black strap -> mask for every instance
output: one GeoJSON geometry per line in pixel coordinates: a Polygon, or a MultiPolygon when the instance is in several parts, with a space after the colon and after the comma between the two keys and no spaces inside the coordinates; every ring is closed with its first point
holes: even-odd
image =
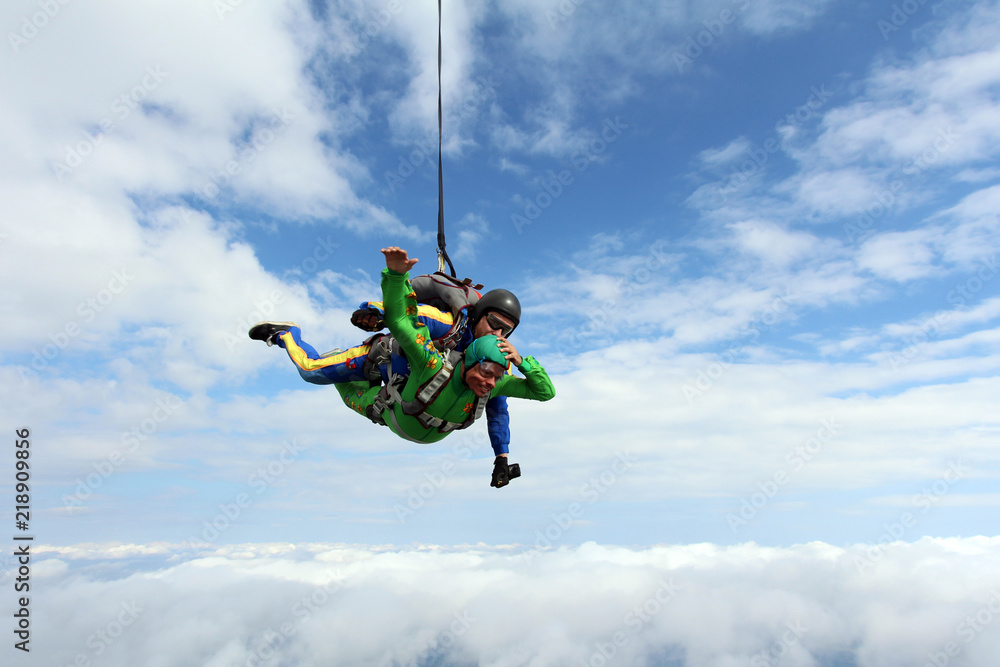
{"type": "MultiPolygon", "coordinates": [[[[457,277],[455,269],[447,253],[446,248],[444,225],[443,165],[442,154],[442,131],[443,125],[442,102],[442,78],[441,74],[442,66],[442,44],[441,29],[442,1],[438,0],[438,88],[439,155],[438,172],[439,207],[438,216],[438,231],[437,238],[439,259],[446,261],[453,277],[457,277]]],[[[443,269],[443,265],[439,267],[443,269]]]]}

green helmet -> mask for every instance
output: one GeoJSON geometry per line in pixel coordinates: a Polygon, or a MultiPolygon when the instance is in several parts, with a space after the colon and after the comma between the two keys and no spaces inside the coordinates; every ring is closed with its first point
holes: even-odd
{"type": "Polygon", "coordinates": [[[465,369],[467,369],[475,364],[488,361],[498,363],[502,368],[506,369],[509,363],[504,353],[499,349],[497,336],[493,335],[488,335],[474,339],[465,351],[464,362],[465,369]]]}

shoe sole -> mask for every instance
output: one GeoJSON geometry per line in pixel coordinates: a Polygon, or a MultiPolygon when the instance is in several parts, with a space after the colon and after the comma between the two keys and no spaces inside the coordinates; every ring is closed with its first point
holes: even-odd
{"type": "Polygon", "coordinates": [[[264,341],[269,347],[274,345],[273,339],[275,334],[294,326],[299,326],[294,322],[286,322],[264,321],[256,324],[248,330],[248,335],[251,339],[264,341]]]}

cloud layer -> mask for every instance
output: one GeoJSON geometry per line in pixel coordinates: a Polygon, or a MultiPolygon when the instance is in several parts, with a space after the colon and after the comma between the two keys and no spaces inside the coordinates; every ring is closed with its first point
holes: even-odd
{"type": "Polygon", "coordinates": [[[35,565],[33,658],[49,664],[71,664],[80,656],[101,665],[208,665],[506,665],[772,665],[827,666],[921,665],[947,659],[948,664],[988,666],[1000,648],[1000,580],[994,567],[1000,548],[996,538],[965,538],[842,548],[818,542],[778,550],[747,543],[725,548],[704,544],[636,549],[585,544],[577,548],[539,551],[499,547],[424,547],[405,550],[325,544],[247,544],[206,552],[179,546],[83,545],[44,549],[35,565]]]}

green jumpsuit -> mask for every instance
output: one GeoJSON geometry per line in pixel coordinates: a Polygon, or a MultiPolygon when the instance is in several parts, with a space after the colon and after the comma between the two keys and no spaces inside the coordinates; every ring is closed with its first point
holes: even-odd
{"type": "MultiPolygon", "coordinates": [[[[409,281],[408,273],[399,273],[387,268],[382,271],[381,284],[386,325],[399,344],[409,363],[410,373],[400,393],[403,401],[412,401],[418,391],[444,364],[445,359],[436,349],[426,327],[417,318],[418,303],[409,281]]],[[[525,375],[524,379],[508,374],[502,377],[490,393],[490,398],[500,395],[542,401],[547,401],[555,396],[555,388],[542,366],[532,357],[524,357],[518,369],[525,375]]],[[[451,378],[435,400],[424,408],[426,413],[448,422],[461,423],[473,418],[477,397],[462,381],[460,369],[456,367],[451,378]]],[[[404,414],[398,402],[385,411],[382,416],[387,426],[402,438],[419,442],[434,442],[442,439],[449,433],[424,426],[416,417],[404,414]]],[[[379,394],[380,386],[371,387],[365,382],[354,382],[335,385],[347,405],[364,416],[379,394]]]]}

